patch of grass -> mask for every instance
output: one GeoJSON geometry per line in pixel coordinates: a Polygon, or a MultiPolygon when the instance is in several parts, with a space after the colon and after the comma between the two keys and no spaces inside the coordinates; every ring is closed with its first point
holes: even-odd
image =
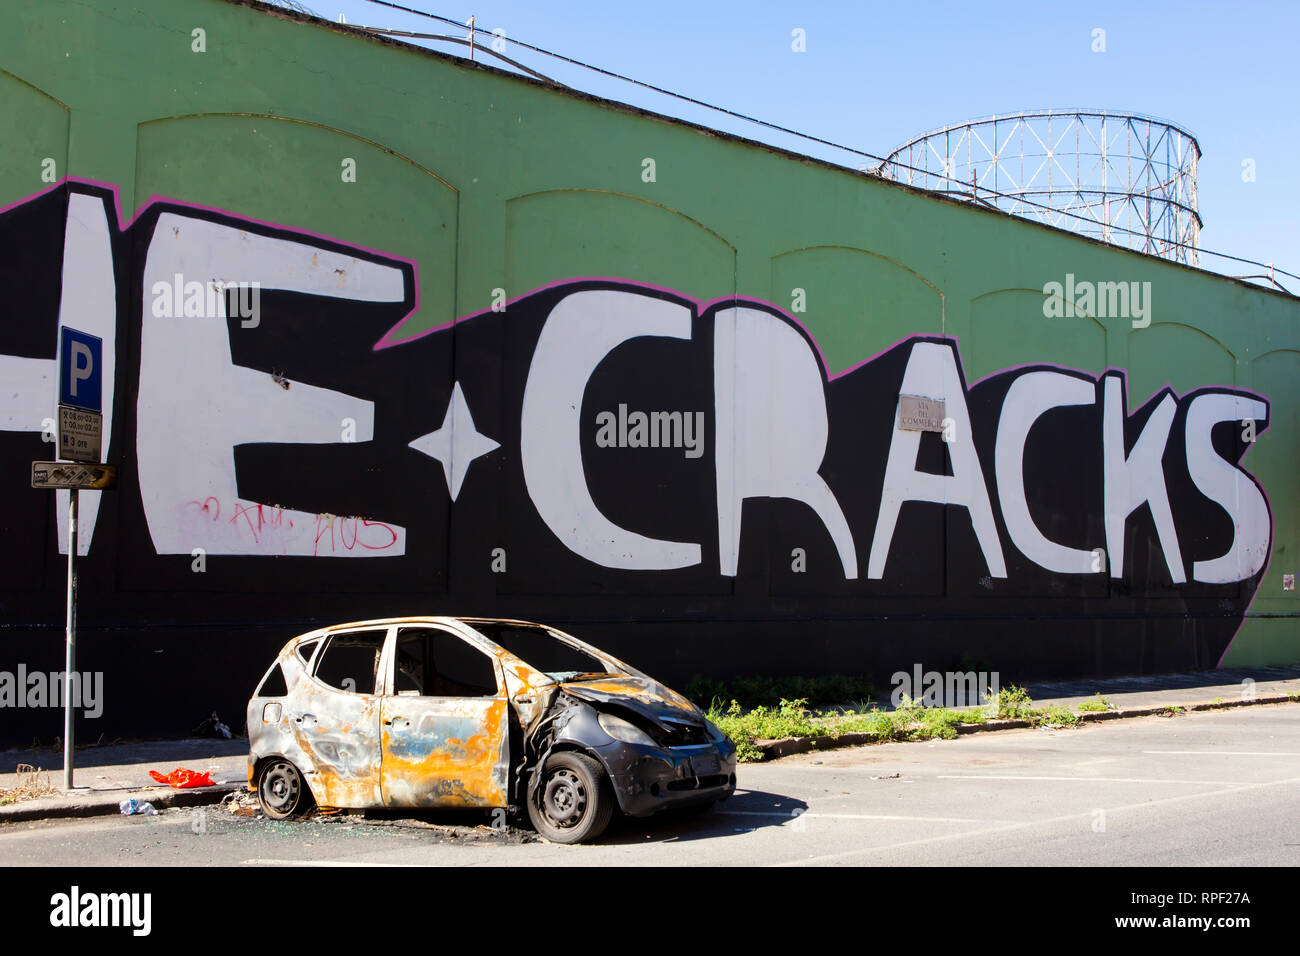
{"type": "Polygon", "coordinates": [[[7,805],[49,794],[59,792],[50,782],[48,772],[27,764],[19,764],[16,768],[19,784],[10,788],[0,788],[0,805],[7,805]]]}
{"type": "Polygon", "coordinates": [[[988,700],[998,719],[1018,719],[1029,718],[1034,715],[1033,703],[1026,690],[1022,687],[1013,685],[1003,688],[988,700]]]}
{"type": "Polygon", "coordinates": [[[761,706],[745,711],[735,699],[724,709],[716,705],[708,711],[707,717],[733,741],[741,752],[740,759],[744,761],[751,750],[760,756],[750,755],[748,759],[761,759],[761,753],[751,745],[755,739],[778,739],[789,737],[826,735],[825,726],[815,722],[806,707],[806,700],[783,700],[775,707],[761,706]]]}
{"type": "Polygon", "coordinates": [[[1037,726],[1073,726],[1079,722],[1079,718],[1068,707],[1061,705],[1051,705],[1034,712],[1033,718],[1037,726]]]}
{"type": "Polygon", "coordinates": [[[814,709],[873,699],[877,693],[872,682],[864,678],[846,675],[772,677],[744,676],[722,681],[695,676],[684,688],[684,694],[703,709],[721,709],[734,700],[744,709],[766,708],[779,710],[784,702],[803,701],[805,705],[814,709]]]}
{"type": "Polygon", "coordinates": [[[1078,705],[1078,710],[1082,712],[1103,712],[1113,709],[1113,705],[1103,696],[1098,692],[1095,700],[1084,701],[1078,705]]]}
{"type": "Polygon", "coordinates": [[[879,742],[951,739],[957,736],[959,727],[968,724],[982,724],[993,718],[1029,720],[1035,727],[1072,727],[1079,724],[1079,717],[1065,706],[1055,705],[1036,709],[1024,688],[1011,686],[990,697],[990,708],[953,709],[925,707],[917,700],[904,696],[896,710],[883,710],[874,706],[854,712],[819,714],[810,711],[806,699],[782,699],[776,707],[758,706],[747,710],[734,698],[725,707],[716,700],[706,715],[736,744],[740,762],[750,762],[764,759],[764,754],[755,741],[799,737],[835,738],[847,733],[867,734],[879,742]]]}
{"type": "Polygon", "coordinates": [[[763,752],[754,744],[756,740],[796,737],[834,738],[846,733],[862,733],[870,735],[880,742],[941,738],[950,739],[957,735],[957,726],[968,723],[983,723],[988,717],[980,709],[956,710],[944,708],[927,708],[905,696],[900,707],[891,711],[874,708],[859,712],[818,716],[810,712],[804,700],[782,701],[776,708],[758,707],[745,712],[734,699],[726,708],[715,705],[707,715],[736,745],[740,762],[763,760],[763,752]]]}

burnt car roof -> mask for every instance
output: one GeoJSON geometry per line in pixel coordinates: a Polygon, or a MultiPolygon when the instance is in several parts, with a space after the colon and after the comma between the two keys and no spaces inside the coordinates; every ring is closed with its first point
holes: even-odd
{"type": "Polygon", "coordinates": [[[524,658],[497,643],[488,635],[477,630],[475,625],[507,625],[534,628],[573,642],[584,650],[614,665],[628,675],[635,677],[646,677],[640,671],[606,651],[557,628],[537,622],[508,618],[438,615],[415,615],[363,620],[324,626],[298,635],[290,639],[284,647],[295,647],[304,642],[342,631],[370,627],[378,628],[406,624],[421,624],[462,625],[472,632],[472,639],[486,643],[488,649],[497,656],[518,661],[537,673],[542,673],[524,658]]]}

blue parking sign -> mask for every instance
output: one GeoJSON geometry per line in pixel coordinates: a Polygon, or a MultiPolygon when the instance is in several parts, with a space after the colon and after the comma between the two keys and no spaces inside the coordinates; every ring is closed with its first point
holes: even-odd
{"type": "Polygon", "coordinates": [[[61,330],[59,358],[59,403],[91,411],[102,412],[102,342],[100,338],[65,326],[61,330]]]}

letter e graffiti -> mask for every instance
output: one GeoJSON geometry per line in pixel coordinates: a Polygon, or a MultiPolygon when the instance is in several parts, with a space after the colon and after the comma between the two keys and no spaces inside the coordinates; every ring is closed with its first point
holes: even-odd
{"type": "Polygon", "coordinates": [[[191,31],[192,41],[191,48],[194,53],[202,53],[206,52],[206,32],[204,28],[196,27],[191,31]]]}

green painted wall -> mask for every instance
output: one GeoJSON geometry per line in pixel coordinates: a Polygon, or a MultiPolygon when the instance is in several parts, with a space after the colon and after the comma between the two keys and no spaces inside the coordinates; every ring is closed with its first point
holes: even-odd
{"type": "Polygon", "coordinates": [[[1049,362],[1099,372],[1109,366],[1129,369],[1131,404],[1139,404],[1166,381],[1179,391],[1213,383],[1255,389],[1272,400],[1273,425],[1243,460],[1268,492],[1275,524],[1272,560],[1247,621],[1224,664],[1250,665],[1300,660],[1300,593],[1282,591],[1282,574],[1300,570],[1300,522],[1296,502],[1300,384],[1300,301],[918,193],[860,175],[548,88],[457,61],[226,0],[0,1],[0,110],[7,132],[0,146],[0,206],[47,188],[49,172],[117,185],[126,219],[156,194],[327,235],[416,260],[422,310],[408,321],[412,332],[487,308],[497,287],[513,298],[552,281],[581,276],[612,276],[675,289],[702,301],[737,294],[791,308],[796,288],[807,298],[804,319],[836,373],[913,333],[956,335],[970,381],[1020,363],[1049,362]],[[1068,273],[1090,280],[1151,282],[1152,327],[1134,330],[1127,319],[1045,319],[1040,289],[1068,273]],[[340,176],[347,159],[356,160],[356,182],[340,176]],[[654,182],[642,178],[645,158],[655,160],[654,182]],[[207,50],[195,53],[195,30],[202,30],[207,50]]]}

